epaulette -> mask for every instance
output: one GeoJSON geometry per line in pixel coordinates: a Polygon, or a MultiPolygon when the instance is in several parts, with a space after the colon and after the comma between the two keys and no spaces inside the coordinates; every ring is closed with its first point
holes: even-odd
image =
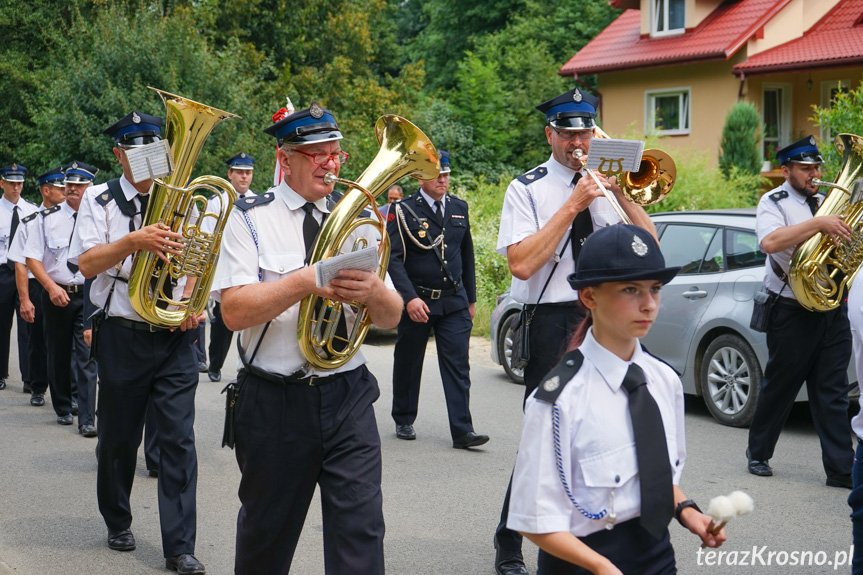
{"type": "Polygon", "coordinates": [[[777,202],[788,197],[788,192],[784,190],[780,190],[771,194],[769,196],[772,201],[777,202]]]}
{"type": "Polygon", "coordinates": [[[26,198],[20,198],[22,199],[27,203],[37,208],[38,210],[38,205],[31,201],[26,198]]]}
{"type": "Polygon", "coordinates": [[[50,208],[45,209],[41,212],[43,216],[47,216],[61,210],[61,204],[58,204],[50,208]]]}
{"type": "Polygon", "coordinates": [[[41,212],[36,211],[32,213],[21,220],[21,223],[25,224],[28,223],[37,217],[41,212]]]}
{"type": "Polygon", "coordinates": [[[336,190],[334,190],[327,196],[326,201],[327,207],[331,212],[336,205],[342,198],[344,194],[336,190]]]}
{"type": "Polygon", "coordinates": [[[576,374],[582,366],[584,359],[583,354],[577,349],[564,355],[560,363],[548,373],[538,387],[535,395],[536,399],[550,403],[554,403],[566,385],[576,374]]]}
{"type": "Polygon", "coordinates": [[[526,185],[530,184],[544,177],[548,174],[547,168],[540,166],[533,170],[518,177],[517,180],[526,185]]]}
{"type": "Polygon", "coordinates": [[[468,206],[468,203],[463,199],[459,197],[452,194],[448,194],[448,198],[449,198],[467,206],[468,206]]]}
{"type": "Polygon", "coordinates": [[[245,211],[257,206],[264,205],[271,202],[275,199],[275,193],[270,191],[266,193],[251,197],[241,198],[234,202],[234,206],[240,210],[245,211]]]}
{"type": "Polygon", "coordinates": [[[107,189],[96,196],[95,200],[100,206],[105,207],[113,199],[110,191],[107,189]]]}

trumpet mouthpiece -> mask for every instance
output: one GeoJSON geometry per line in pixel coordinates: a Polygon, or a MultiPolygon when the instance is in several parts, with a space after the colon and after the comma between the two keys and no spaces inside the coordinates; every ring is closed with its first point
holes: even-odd
{"type": "Polygon", "coordinates": [[[584,152],[579,148],[575,148],[577,149],[573,150],[572,155],[575,159],[580,159],[584,154],[584,152]]]}
{"type": "Polygon", "coordinates": [[[329,185],[333,185],[337,183],[338,181],[338,177],[333,174],[334,173],[329,172],[327,173],[326,173],[323,179],[325,183],[329,185]]]}

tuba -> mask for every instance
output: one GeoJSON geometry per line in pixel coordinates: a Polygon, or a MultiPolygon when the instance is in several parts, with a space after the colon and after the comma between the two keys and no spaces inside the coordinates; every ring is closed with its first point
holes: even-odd
{"type": "Polygon", "coordinates": [[[230,182],[216,176],[200,176],[184,187],[197,160],[204,142],[214,127],[223,120],[237,116],[188,99],[152,88],[159,94],[166,106],[166,123],[165,138],[170,144],[174,170],[169,176],[154,181],[142,227],[158,223],[171,231],[183,233],[183,249],[180,255],[167,254],[168,264],[151,252],[142,250],[135,254],[128,283],[128,291],[132,307],[148,323],[157,327],[177,327],[190,315],[199,314],[205,309],[214,275],[223,230],[237,194],[230,182]],[[173,287],[184,275],[195,278],[194,290],[188,300],[173,299],[173,287]],[[206,211],[208,199],[201,191],[211,192],[221,199],[219,213],[206,211]],[[208,234],[200,229],[200,223],[208,218],[216,219],[214,231],[208,234]]]}
{"type": "Polygon", "coordinates": [[[835,214],[844,216],[844,220],[852,229],[852,242],[840,240],[838,247],[830,237],[820,233],[814,235],[798,247],[791,260],[788,283],[799,303],[809,311],[827,311],[838,307],[847,296],[845,292],[849,289],[863,261],[863,175],[863,137],[847,133],[836,136],[834,146],[843,156],[843,161],[834,184],[815,179],[816,185],[828,187],[832,189],[816,213],[816,217],[835,214]]]}
{"type": "MultiPolygon", "coordinates": [[[[655,149],[648,149],[643,151],[638,172],[623,172],[619,174],[612,172],[601,172],[607,176],[618,175],[618,184],[624,196],[633,203],[642,206],[652,205],[664,199],[671,191],[674,185],[676,177],[676,164],[669,154],[661,150],[655,149]]],[[[623,210],[612,192],[600,184],[592,170],[586,170],[602,190],[604,195],[624,223],[629,224],[633,223],[623,210]]],[[[599,127],[594,127],[595,137],[609,140],[610,136],[599,127]]],[[[576,159],[580,159],[583,154],[579,148],[572,153],[576,159]]]]}
{"type": "MultiPolygon", "coordinates": [[[[383,280],[389,262],[390,246],[385,220],[377,209],[373,210],[376,219],[360,216],[368,206],[376,206],[375,198],[396,182],[407,176],[414,176],[422,180],[434,179],[440,172],[439,156],[432,142],[412,122],[395,115],[384,115],[377,120],[375,130],[380,149],[375,158],[355,182],[327,174],[325,181],[329,184],[340,183],[350,186],[324,223],[312,253],[310,264],[338,255],[347,249],[352,251],[366,247],[365,237],[350,246],[345,246],[351,233],[362,226],[373,225],[380,231],[381,240],[378,249],[378,275],[383,280]]],[[[348,327],[347,338],[337,335],[336,330],[344,312],[342,303],[326,299],[318,306],[319,296],[312,294],[302,299],[298,322],[298,341],[301,352],[310,365],[321,370],[335,369],[347,363],[359,349],[372,323],[365,304],[356,302],[349,305],[357,313],[353,325],[348,327]]]]}

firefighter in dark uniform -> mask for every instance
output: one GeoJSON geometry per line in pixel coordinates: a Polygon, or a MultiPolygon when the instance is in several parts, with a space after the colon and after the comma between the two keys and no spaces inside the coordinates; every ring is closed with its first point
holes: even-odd
{"type": "Polygon", "coordinates": [[[476,288],[474,257],[467,203],[449,193],[450,162],[449,153],[440,150],[441,174],[434,180],[422,182],[420,190],[411,196],[392,204],[387,217],[389,234],[392,247],[388,271],[406,304],[400,323],[394,352],[392,416],[396,424],[396,434],[399,439],[413,440],[416,436],[413,424],[417,416],[423,361],[428,338],[434,327],[439,364],[447,405],[453,447],[462,449],[484,445],[490,437],[474,432],[469,406],[469,344],[473,318],[475,314],[476,288]]]}
{"type": "MultiPolygon", "coordinates": [[[[132,514],[129,501],[148,404],[155,412],[159,453],[158,496],[162,546],[167,568],[182,574],[204,574],[205,568],[194,556],[196,533],[196,489],[198,468],[194,434],[195,402],[198,374],[193,348],[201,316],[190,315],[176,330],[148,325],[130,304],[128,284],[134,254],[143,249],[164,258],[167,253],[180,254],[182,235],[157,223],[144,226],[153,180],[146,179],[133,183],[127,151],[160,140],[162,119],[133,111],[103,132],[114,139],[113,151],[123,169],[122,177],[88,189],[82,199],[68,259],[79,266],[84,277],[95,277],[88,293],[104,318],[94,325],[93,346],[99,374],[98,404],[99,408],[97,494],[100,510],[108,529],[108,548],[119,551],[132,551],[137,545],[131,530],[132,514]]],[[[170,297],[178,300],[191,295],[192,285],[184,276],[172,287],[170,297]]]]}
{"type": "Polygon", "coordinates": [[[0,390],[6,389],[6,380],[9,376],[8,366],[11,328],[13,315],[17,316],[17,327],[19,366],[23,382],[28,385],[30,381],[28,356],[29,340],[27,328],[18,311],[19,307],[18,294],[16,283],[15,262],[6,257],[12,244],[21,220],[38,211],[39,207],[20,197],[27,168],[16,163],[0,168],[0,186],[3,192],[0,202],[0,390]]]}

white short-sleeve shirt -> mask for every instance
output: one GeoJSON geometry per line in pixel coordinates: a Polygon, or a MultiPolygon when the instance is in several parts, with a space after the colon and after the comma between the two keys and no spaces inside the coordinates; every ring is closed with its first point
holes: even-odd
{"type": "Polygon", "coordinates": [[[16,236],[23,227],[20,222],[26,217],[39,210],[36,205],[20,197],[17,204],[13,204],[4,196],[0,196],[0,264],[5,264],[7,261],[8,252],[11,246],[10,238],[13,215],[13,211],[17,206],[19,220],[19,224],[16,230],[16,236]]]}
{"type": "MultiPolygon", "coordinates": [[[[7,261],[9,260],[26,265],[26,256],[24,256],[24,249],[31,229],[31,225],[35,226],[40,224],[41,217],[38,215],[26,222],[22,219],[17,230],[11,246],[7,254],[7,261]]],[[[35,278],[28,268],[28,279],[35,279],[35,278]]],[[[44,203],[39,206],[38,211],[46,209],[44,203]]]]}
{"type": "MultiPolygon", "coordinates": [[[[612,489],[614,510],[618,524],[639,516],[641,503],[639,475],[627,393],[622,384],[630,363],[638,363],[645,375],[648,389],[658,406],[663,422],[674,485],[679,483],[685,461],[684,402],[681,382],[671,368],[643,352],[638,344],[630,362],[624,361],[597,343],[590,329],[580,349],[585,359],[579,371],[567,384],[555,402],[560,410],[560,451],[567,482],[576,501],[587,512],[597,514],[610,508],[612,489]]],[[[522,437],[513,476],[512,491],[507,525],[510,529],[530,533],[569,532],[581,538],[605,528],[606,519],[588,519],[574,506],[565,491],[558,470],[554,447],[551,403],[537,400],[534,394],[527,400],[522,437]]]]}
{"type": "MultiPolygon", "coordinates": [[[[546,168],[547,174],[526,185],[515,178],[507,189],[502,210],[497,247],[497,252],[506,256],[508,247],[536,233],[562,208],[574,188],[572,181],[576,172],[558,162],[553,157],[537,168],[546,168]],[[531,197],[536,210],[535,216],[531,203],[531,197]]],[[[540,303],[557,303],[577,300],[578,296],[567,281],[567,276],[575,271],[571,245],[565,245],[569,236],[568,230],[555,248],[555,252],[560,258],[560,262],[544,294],[540,303]]],[[[512,277],[511,294],[517,301],[524,303],[536,303],[556,261],[551,257],[528,281],[512,277]]],[[[605,196],[593,200],[589,207],[594,230],[610,225],[619,224],[621,219],[605,196]]],[[[582,177],[589,177],[582,171],[582,177]]]]}
{"type": "MultiPolygon", "coordinates": [[[[221,301],[221,292],[228,288],[259,283],[259,272],[264,283],[276,281],[304,267],[305,247],[302,228],[305,212],[301,207],[307,202],[283,181],[263,195],[275,194],[273,201],[247,210],[235,209],[231,212],[223,237],[221,252],[211,294],[217,301],[221,301]]],[[[300,303],[296,303],[273,319],[262,341],[263,324],[241,331],[240,341],[249,359],[260,339],[261,343],[252,363],[257,367],[275,374],[289,375],[303,368],[308,374],[321,373],[307,366],[298,344],[298,322],[300,303]]],[[[350,236],[347,245],[352,245],[355,238],[363,235],[370,246],[376,245],[376,228],[364,225],[350,236]]],[[[360,350],[343,366],[327,373],[334,373],[352,370],[367,362],[360,350]]],[[[323,218],[323,213],[329,213],[325,197],[315,202],[315,218],[323,218]]],[[[349,331],[353,321],[353,312],[347,311],[347,323],[349,331]]],[[[385,283],[389,289],[394,289],[388,274],[385,283]]]]}
{"type": "MultiPolygon", "coordinates": [[[[777,229],[805,222],[813,217],[804,195],[798,192],[786,181],[780,186],[763,195],[758,204],[756,215],[756,231],[760,247],[764,238],[777,229]]],[[[764,277],[764,286],[769,290],[785,297],[796,299],[790,287],[786,285],[775,273],[772,266],[768,260],[764,277]]],[[[769,255],[787,275],[789,270],[790,262],[796,246],[791,246],[785,250],[769,255]]],[[[819,206],[824,196],[818,194],[819,206]]]]}
{"type": "MultiPolygon", "coordinates": [[[[95,246],[109,244],[117,241],[130,233],[130,218],[122,213],[115,200],[106,198],[104,194],[111,194],[106,183],[87,188],[81,201],[78,218],[69,252],[69,262],[78,263],[78,257],[95,246]]],[[[113,285],[114,289],[108,309],[108,315],[143,322],[143,318],[134,311],[129,298],[127,281],[131,272],[134,253],[105,271],[97,275],[91,286],[90,297],[93,304],[103,309],[113,285]]],[[[138,212],[132,219],[135,231],[141,228],[140,202],[136,197],[138,192],[125,177],[121,176],[119,182],[125,198],[133,204],[138,212]]],[[[187,278],[182,276],[173,290],[173,298],[180,299],[187,278]]]]}
{"type": "Polygon", "coordinates": [[[28,226],[28,237],[23,252],[24,257],[40,260],[48,276],[56,283],[62,285],[84,285],[84,278],[80,271],[72,272],[67,264],[70,242],[75,222],[74,215],[76,211],[64,202],[45,212],[28,226]]]}

